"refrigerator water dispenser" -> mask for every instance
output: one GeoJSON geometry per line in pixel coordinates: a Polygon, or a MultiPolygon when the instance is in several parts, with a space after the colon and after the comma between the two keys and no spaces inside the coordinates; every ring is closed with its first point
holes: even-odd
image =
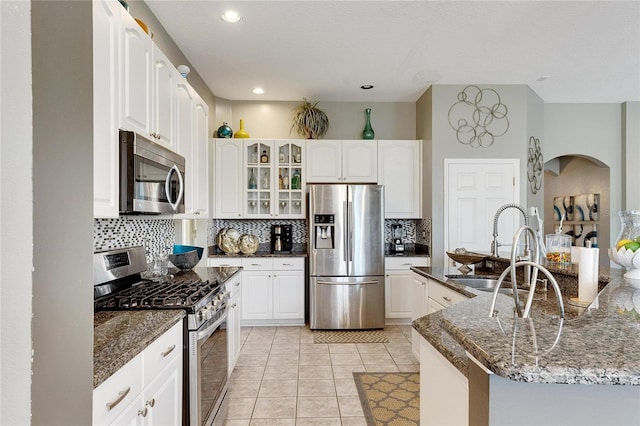
{"type": "Polygon", "coordinates": [[[335,249],[334,240],[334,228],[335,220],[334,215],[314,215],[314,227],[315,231],[314,246],[315,249],[335,249]]]}

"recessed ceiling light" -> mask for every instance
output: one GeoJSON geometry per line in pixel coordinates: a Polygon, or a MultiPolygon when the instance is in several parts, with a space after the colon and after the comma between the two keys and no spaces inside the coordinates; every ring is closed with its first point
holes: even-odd
{"type": "Polygon", "coordinates": [[[239,22],[242,18],[239,14],[238,12],[231,10],[227,10],[221,15],[221,19],[227,22],[231,23],[235,23],[239,22]]]}
{"type": "Polygon", "coordinates": [[[369,90],[373,88],[374,86],[370,84],[363,84],[365,85],[361,85],[360,88],[364,90],[369,90]]]}
{"type": "Polygon", "coordinates": [[[253,89],[253,93],[259,95],[264,94],[264,89],[260,88],[261,87],[257,87],[253,89]]]}

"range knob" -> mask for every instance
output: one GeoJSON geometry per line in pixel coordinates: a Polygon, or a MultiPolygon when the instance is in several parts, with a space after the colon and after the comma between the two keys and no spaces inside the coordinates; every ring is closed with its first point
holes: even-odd
{"type": "Polygon", "coordinates": [[[200,310],[198,314],[200,321],[205,321],[209,319],[210,315],[209,309],[205,307],[204,308],[200,310]]]}

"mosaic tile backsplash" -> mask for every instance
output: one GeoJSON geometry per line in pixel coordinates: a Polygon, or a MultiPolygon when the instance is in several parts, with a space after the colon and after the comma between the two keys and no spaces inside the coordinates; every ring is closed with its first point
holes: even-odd
{"type": "MultiPolygon", "coordinates": [[[[210,222],[207,241],[209,245],[215,245],[216,236],[219,230],[223,228],[235,228],[242,234],[252,234],[258,237],[261,245],[269,246],[270,241],[270,233],[271,225],[277,224],[288,225],[292,225],[292,238],[294,245],[299,244],[304,251],[308,242],[307,220],[235,220],[215,219],[210,222]]],[[[400,223],[403,227],[403,241],[408,244],[414,243],[428,245],[430,244],[430,239],[431,223],[430,219],[424,220],[413,220],[389,219],[385,221],[385,243],[390,243],[393,237],[391,225],[400,223]]]]}
{"type": "Polygon", "coordinates": [[[135,246],[141,245],[146,247],[148,255],[153,255],[173,246],[175,239],[175,222],[171,219],[158,219],[144,218],[129,216],[120,216],[122,217],[111,219],[94,219],[94,239],[93,237],[94,252],[124,247],[135,246]]]}
{"type": "MultiPolygon", "coordinates": [[[[94,235],[93,244],[94,252],[124,247],[140,245],[147,247],[147,253],[152,256],[172,246],[175,241],[175,222],[171,219],[160,219],[132,216],[124,216],[114,219],[94,219],[94,235]]],[[[214,219],[209,222],[207,237],[207,242],[210,246],[215,245],[215,238],[220,228],[231,227],[238,229],[241,234],[255,234],[259,239],[262,249],[268,250],[270,242],[270,233],[271,225],[278,224],[291,225],[294,249],[302,251],[306,250],[308,239],[307,221],[302,219],[298,220],[232,220],[214,219]]],[[[410,220],[388,219],[385,223],[385,243],[390,243],[393,237],[391,225],[400,223],[403,227],[403,239],[406,245],[412,243],[430,245],[431,219],[419,220],[410,220]]]]}

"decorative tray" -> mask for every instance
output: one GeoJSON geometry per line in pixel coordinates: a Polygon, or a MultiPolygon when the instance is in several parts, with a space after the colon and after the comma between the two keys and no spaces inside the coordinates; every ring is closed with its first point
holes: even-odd
{"type": "Polygon", "coordinates": [[[478,263],[489,256],[470,252],[459,253],[453,252],[447,252],[448,256],[455,261],[464,265],[468,265],[478,263]]]}

